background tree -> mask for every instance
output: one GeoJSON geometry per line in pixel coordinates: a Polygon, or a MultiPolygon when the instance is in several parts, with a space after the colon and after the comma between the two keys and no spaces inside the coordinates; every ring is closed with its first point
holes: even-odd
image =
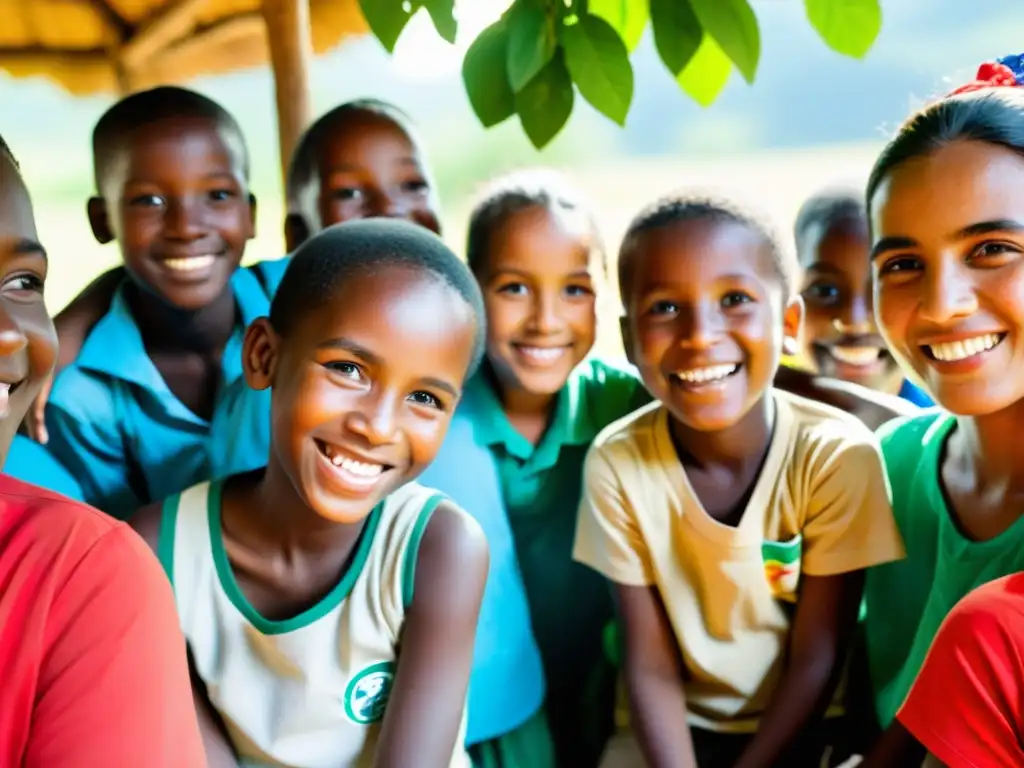
{"type": "MultiPolygon", "coordinates": [[[[761,53],[758,19],[748,0],[514,0],[500,19],[481,32],[466,52],[462,70],[467,96],[482,125],[492,128],[517,114],[527,137],[539,150],[558,134],[572,113],[577,94],[614,122],[624,125],[632,101],[635,78],[629,57],[649,25],[661,60],[686,94],[705,107],[714,102],[735,68],[750,85],[754,82],[761,53]]],[[[838,53],[857,58],[863,57],[874,43],[882,24],[880,0],[804,0],[806,17],[825,44],[838,53]]],[[[455,0],[359,0],[371,30],[390,53],[413,14],[427,11],[439,36],[453,44],[456,38],[455,0]]]]}

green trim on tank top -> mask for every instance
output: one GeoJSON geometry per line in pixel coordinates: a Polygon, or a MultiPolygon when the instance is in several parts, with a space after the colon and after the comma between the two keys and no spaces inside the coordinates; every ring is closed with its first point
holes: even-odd
{"type": "Polygon", "coordinates": [[[406,610],[411,606],[414,593],[417,561],[420,545],[428,524],[437,506],[447,498],[442,494],[435,494],[428,498],[421,508],[410,535],[404,555],[402,567],[402,588],[403,606],[406,610]]]}
{"type": "Polygon", "coordinates": [[[385,501],[379,502],[369,514],[358,539],[351,561],[335,587],[316,604],[293,617],[282,620],[267,619],[256,610],[242,592],[235,577],[224,546],[221,515],[223,480],[210,483],[207,502],[210,537],[215,568],[222,588],[231,602],[252,625],[256,629],[265,635],[278,635],[298,630],[323,618],[339,606],[350,593],[368,558],[382,514],[385,501]]]}
{"type": "Polygon", "coordinates": [[[164,500],[161,506],[161,516],[158,536],[157,555],[173,588],[174,584],[174,552],[177,524],[178,507],[180,503],[181,493],[176,493],[164,500]]]}

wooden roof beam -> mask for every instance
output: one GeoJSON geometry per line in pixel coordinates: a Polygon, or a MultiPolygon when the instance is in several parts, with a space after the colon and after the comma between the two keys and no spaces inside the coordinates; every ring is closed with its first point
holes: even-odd
{"type": "Polygon", "coordinates": [[[183,38],[194,29],[198,13],[208,0],[178,0],[158,14],[145,21],[131,37],[125,41],[118,54],[120,66],[130,72],[144,68],[149,59],[173,43],[183,38]]]}
{"type": "Polygon", "coordinates": [[[261,6],[266,28],[275,86],[279,139],[279,150],[283,185],[286,185],[287,171],[292,152],[311,117],[309,74],[312,50],[309,0],[262,0],[261,6]]]}

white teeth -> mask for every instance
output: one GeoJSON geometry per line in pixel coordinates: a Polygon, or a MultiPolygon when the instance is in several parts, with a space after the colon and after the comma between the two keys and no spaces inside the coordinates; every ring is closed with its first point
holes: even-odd
{"type": "Polygon", "coordinates": [[[845,364],[857,366],[866,366],[878,361],[882,350],[877,347],[847,347],[838,346],[830,348],[829,352],[837,360],[845,364]]]}
{"type": "Polygon", "coordinates": [[[549,363],[554,361],[561,357],[566,351],[566,347],[546,348],[538,347],[518,346],[519,351],[526,357],[541,363],[549,363]]]}
{"type": "Polygon", "coordinates": [[[722,380],[737,371],[739,366],[734,364],[729,365],[722,365],[699,368],[675,373],[676,378],[687,383],[704,383],[722,380]]]}
{"type": "Polygon", "coordinates": [[[933,357],[937,360],[945,362],[952,362],[962,360],[992,349],[1003,340],[1003,334],[986,334],[979,336],[959,341],[932,345],[928,345],[928,349],[933,357]]]}
{"type": "Polygon", "coordinates": [[[193,257],[164,259],[163,263],[166,267],[174,271],[185,272],[196,271],[210,267],[214,262],[216,258],[213,254],[193,257]]]}
{"type": "Polygon", "coordinates": [[[324,452],[333,465],[344,469],[352,474],[362,478],[370,479],[379,476],[383,470],[383,465],[379,464],[372,464],[358,461],[334,452],[334,450],[330,445],[324,444],[324,452]]]}

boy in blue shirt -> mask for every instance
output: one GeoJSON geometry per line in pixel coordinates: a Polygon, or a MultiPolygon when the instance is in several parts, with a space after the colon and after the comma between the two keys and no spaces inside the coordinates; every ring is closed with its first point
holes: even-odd
{"type": "Polygon", "coordinates": [[[107,313],[91,331],[75,361],[58,376],[45,411],[50,451],[78,479],[87,502],[123,519],[143,504],[178,491],[210,475],[214,428],[228,386],[241,375],[240,352],[245,325],[269,309],[267,291],[251,273],[238,270],[246,242],[254,236],[255,199],[248,190],[249,157],[239,126],[223,108],[197,93],[177,88],[160,88],[132,95],[114,105],[99,121],[92,136],[97,194],[88,203],[89,221],[99,243],[118,242],[126,270],[107,313]]]}

